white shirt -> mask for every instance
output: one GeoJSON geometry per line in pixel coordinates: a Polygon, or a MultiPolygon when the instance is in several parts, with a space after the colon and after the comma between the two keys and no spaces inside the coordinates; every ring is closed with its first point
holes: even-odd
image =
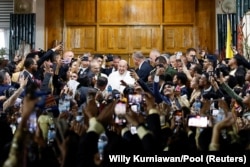
{"type": "Polygon", "coordinates": [[[94,76],[96,80],[97,80],[99,76],[107,78],[109,77],[107,75],[103,73],[100,73],[94,76]]]}
{"type": "Polygon", "coordinates": [[[122,80],[126,82],[129,85],[133,85],[135,82],[134,77],[133,79],[130,75],[130,73],[131,72],[127,71],[123,74],[122,75],[118,72],[120,71],[117,71],[113,72],[109,75],[108,80],[108,86],[109,84],[112,88],[113,91],[115,89],[121,92],[122,94],[123,92],[123,91],[125,87],[126,86],[122,86],[120,81],[122,80]]]}

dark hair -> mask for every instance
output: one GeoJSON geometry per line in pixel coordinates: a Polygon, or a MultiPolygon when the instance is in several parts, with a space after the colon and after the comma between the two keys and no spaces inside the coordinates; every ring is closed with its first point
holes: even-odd
{"type": "Polygon", "coordinates": [[[236,61],[238,66],[242,65],[243,66],[246,68],[250,69],[250,63],[242,56],[238,54],[233,57],[236,61]]]}
{"type": "Polygon", "coordinates": [[[134,88],[128,86],[126,87],[125,88],[123,91],[124,96],[127,97],[129,93],[130,94],[133,94],[134,92],[134,88]]]}
{"type": "Polygon", "coordinates": [[[182,84],[186,85],[186,84],[188,80],[186,74],[182,72],[177,72],[176,74],[177,80],[179,80],[182,84]]]}
{"type": "Polygon", "coordinates": [[[186,51],[186,54],[189,54],[191,51],[195,51],[196,53],[196,49],[192,48],[188,48],[186,51]]]}
{"type": "Polygon", "coordinates": [[[229,68],[224,64],[220,64],[218,68],[216,68],[216,70],[222,72],[223,76],[225,76],[229,75],[229,68]]]}
{"type": "Polygon", "coordinates": [[[235,77],[237,81],[237,84],[241,86],[243,86],[245,82],[245,76],[246,72],[245,68],[244,68],[240,66],[241,67],[238,67],[235,73],[235,77]]]}
{"type": "Polygon", "coordinates": [[[10,74],[9,70],[7,70],[9,69],[5,67],[5,68],[0,70],[1,74],[0,75],[0,84],[2,84],[3,83],[6,76],[5,77],[6,73],[10,74]]]}
{"type": "Polygon", "coordinates": [[[158,57],[154,60],[156,61],[154,62],[159,61],[160,64],[166,64],[167,62],[165,57],[161,56],[158,57]]]}
{"type": "Polygon", "coordinates": [[[216,95],[216,93],[212,91],[207,91],[209,92],[203,92],[202,97],[203,95],[203,98],[208,100],[213,99],[218,99],[219,97],[217,93],[216,95]]]}
{"type": "Polygon", "coordinates": [[[77,87],[86,86],[84,87],[89,87],[91,85],[91,81],[89,77],[86,75],[82,75],[84,76],[78,77],[77,82],[78,80],[79,84],[77,87]]]}
{"type": "Polygon", "coordinates": [[[102,54],[95,54],[93,57],[93,59],[98,59],[99,58],[103,59],[104,58],[102,54]]]}
{"type": "Polygon", "coordinates": [[[209,145],[211,141],[212,133],[212,128],[210,127],[206,128],[204,128],[203,132],[202,130],[198,138],[198,144],[201,152],[202,151],[209,151],[209,145]]]}
{"type": "Polygon", "coordinates": [[[5,71],[4,70],[0,70],[0,84],[3,84],[5,77],[5,71]]]}
{"type": "Polygon", "coordinates": [[[199,64],[195,64],[194,69],[193,67],[193,71],[199,73],[197,74],[202,74],[202,66],[199,64]]]}
{"type": "Polygon", "coordinates": [[[34,64],[34,59],[30,57],[28,58],[26,58],[24,62],[24,66],[25,68],[29,68],[30,66],[34,64]]]}
{"type": "Polygon", "coordinates": [[[236,77],[235,77],[231,75],[229,75],[228,82],[229,87],[233,89],[237,84],[237,80],[236,77]]]}
{"type": "Polygon", "coordinates": [[[96,83],[98,87],[106,86],[108,82],[107,78],[105,77],[100,76],[100,78],[99,76],[96,83]]]}
{"type": "Polygon", "coordinates": [[[52,62],[56,60],[56,57],[60,55],[60,52],[56,51],[52,53],[51,60],[52,62]]]}
{"type": "Polygon", "coordinates": [[[38,52],[30,52],[26,57],[26,59],[31,58],[35,58],[36,55],[38,55],[38,52]]]}
{"type": "Polygon", "coordinates": [[[121,56],[115,55],[114,54],[113,59],[121,59],[121,56]]]}

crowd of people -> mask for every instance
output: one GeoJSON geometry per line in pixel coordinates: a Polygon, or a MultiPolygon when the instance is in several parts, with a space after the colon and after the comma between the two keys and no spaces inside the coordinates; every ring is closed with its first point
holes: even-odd
{"type": "Polygon", "coordinates": [[[185,53],[178,52],[171,54],[163,54],[154,48],[147,56],[138,50],[132,54],[133,64],[130,64],[119,56],[110,54],[106,55],[86,53],[78,57],[71,51],[61,51],[64,45],[60,44],[47,51],[31,52],[23,55],[17,54],[0,72],[0,165],[5,167],[24,166],[69,166],[73,167],[88,166],[107,166],[109,160],[108,155],[118,153],[132,153],[159,152],[164,151],[175,152],[230,151],[244,151],[250,149],[250,64],[244,57],[236,52],[231,59],[221,59],[216,55],[209,54],[204,51],[200,52],[193,48],[188,48],[185,53]]]}

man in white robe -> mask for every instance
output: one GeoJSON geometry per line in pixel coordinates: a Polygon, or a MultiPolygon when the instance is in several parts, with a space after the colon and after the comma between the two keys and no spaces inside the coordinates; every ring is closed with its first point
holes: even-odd
{"type": "Polygon", "coordinates": [[[135,82],[134,77],[133,79],[130,75],[130,71],[126,70],[128,69],[128,66],[127,61],[123,60],[120,60],[118,66],[118,70],[116,71],[111,73],[108,78],[108,85],[110,85],[114,91],[114,88],[122,93],[125,87],[121,83],[121,81],[123,81],[128,85],[133,85],[135,82]]]}

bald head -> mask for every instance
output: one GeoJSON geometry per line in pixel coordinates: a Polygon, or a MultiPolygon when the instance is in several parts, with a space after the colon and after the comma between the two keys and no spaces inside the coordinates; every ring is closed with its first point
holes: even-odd
{"type": "Polygon", "coordinates": [[[159,51],[155,49],[154,49],[152,50],[151,51],[149,55],[150,61],[150,62],[152,66],[155,66],[155,59],[161,55],[159,51]]]}
{"type": "Polygon", "coordinates": [[[95,75],[99,73],[100,71],[100,65],[98,61],[96,60],[92,60],[90,64],[91,70],[95,75]]]}
{"type": "Polygon", "coordinates": [[[128,64],[126,60],[120,60],[118,66],[118,71],[121,75],[125,73],[126,72],[128,68],[128,64]]]}
{"type": "Polygon", "coordinates": [[[74,53],[71,51],[66,51],[65,53],[64,51],[63,58],[65,60],[70,60],[70,62],[73,57],[74,59],[74,53]]]}

